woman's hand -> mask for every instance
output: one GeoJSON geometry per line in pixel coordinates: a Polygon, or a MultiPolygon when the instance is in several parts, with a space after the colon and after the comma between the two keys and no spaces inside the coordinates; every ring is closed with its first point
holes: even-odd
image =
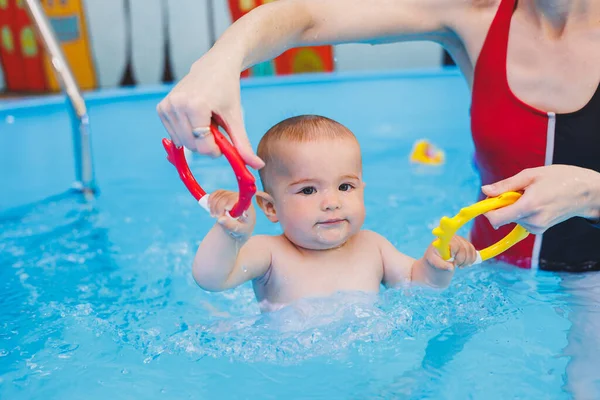
{"type": "Polygon", "coordinates": [[[157,106],[157,111],[162,122],[174,143],[179,146],[183,145],[193,151],[213,157],[219,157],[221,153],[213,138],[209,128],[213,118],[229,131],[234,145],[246,163],[257,170],[265,164],[254,153],[247,136],[243,122],[240,98],[240,69],[237,64],[208,53],[195,63],[188,73],[157,106]]]}
{"type": "Polygon", "coordinates": [[[578,216],[591,219],[597,219],[600,215],[600,173],[592,170],[574,166],[562,165],[550,165],[536,168],[526,169],[514,176],[491,185],[482,186],[483,193],[489,197],[494,197],[508,191],[524,192],[521,198],[513,204],[497,210],[491,211],[485,214],[490,222],[495,228],[515,221],[533,234],[540,234],[549,228],[572,217],[578,216]]]}

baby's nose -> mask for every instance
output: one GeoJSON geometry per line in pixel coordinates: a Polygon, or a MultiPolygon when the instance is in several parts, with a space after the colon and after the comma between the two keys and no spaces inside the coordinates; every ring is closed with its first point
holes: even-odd
{"type": "Polygon", "coordinates": [[[326,192],[323,199],[322,204],[322,208],[325,210],[331,210],[338,209],[342,207],[340,196],[334,191],[330,191],[332,192],[326,192]]]}

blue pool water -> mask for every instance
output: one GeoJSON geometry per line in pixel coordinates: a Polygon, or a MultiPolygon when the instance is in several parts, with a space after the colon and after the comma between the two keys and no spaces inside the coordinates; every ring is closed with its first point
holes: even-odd
{"type": "MultiPolygon", "coordinates": [[[[383,291],[379,296],[354,293],[303,301],[274,313],[261,315],[249,284],[223,293],[207,293],[196,286],[190,272],[196,247],[213,222],[188,194],[165,157],[160,141],[165,134],[154,109],[167,87],[97,93],[88,95],[99,196],[91,205],[66,190],[73,179],[69,123],[62,100],[52,99],[0,105],[0,399],[180,399],[259,399],[302,398],[345,399],[434,398],[447,399],[538,399],[599,398],[600,278],[595,274],[565,275],[529,272],[491,262],[458,272],[450,288],[443,292],[417,287],[383,291]]],[[[242,92],[247,127],[254,146],[269,126],[288,116],[313,112],[339,120],[355,132],[363,148],[367,214],[366,227],[386,236],[402,251],[418,258],[432,240],[431,230],[442,215],[452,215],[475,200],[479,182],[473,167],[468,115],[469,96],[462,78],[454,71],[441,72],[248,80],[242,92]],[[447,163],[441,168],[416,168],[408,163],[409,150],[418,138],[427,138],[446,150],[447,163]]],[[[236,185],[226,161],[191,158],[189,167],[208,190],[236,185]]],[[[259,216],[257,233],[276,233],[278,228],[259,216]]]]}

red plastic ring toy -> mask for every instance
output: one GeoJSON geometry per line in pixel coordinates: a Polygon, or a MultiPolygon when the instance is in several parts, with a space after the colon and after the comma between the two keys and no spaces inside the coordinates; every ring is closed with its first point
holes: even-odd
{"type": "MultiPolygon", "coordinates": [[[[234,218],[241,216],[250,206],[252,198],[256,192],[255,178],[246,167],[245,163],[237,150],[219,130],[219,124],[213,119],[210,128],[215,142],[232,167],[237,178],[239,190],[239,197],[238,201],[229,212],[229,215],[234,218]]],[[[176,167],[182,181],[193,196],[204,208],[208,210],[207,205],[208,195],[197,182],[190,170],[184,154],[184,148],[176,146],[171,140],[164,138],[162,142],[167,154],[167,160],[176,167]]],[[[223,127],[228,135],[231,136],[225,127],[223,127]]]]}

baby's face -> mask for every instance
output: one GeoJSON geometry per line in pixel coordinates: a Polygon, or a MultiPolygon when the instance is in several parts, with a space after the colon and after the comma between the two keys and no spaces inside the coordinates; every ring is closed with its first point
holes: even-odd
{"type": "Polygon", "coordinates": [[[364,193],[360,148],[357,142],[349,137],[340,139],[328,139],[312,142],[291,144],[282,149],[273,175],[272,191],[278,218],[287,237],[298,246],[309,249],[328,249],[340,246],[361,229],[365,218],[364,193]]]}

